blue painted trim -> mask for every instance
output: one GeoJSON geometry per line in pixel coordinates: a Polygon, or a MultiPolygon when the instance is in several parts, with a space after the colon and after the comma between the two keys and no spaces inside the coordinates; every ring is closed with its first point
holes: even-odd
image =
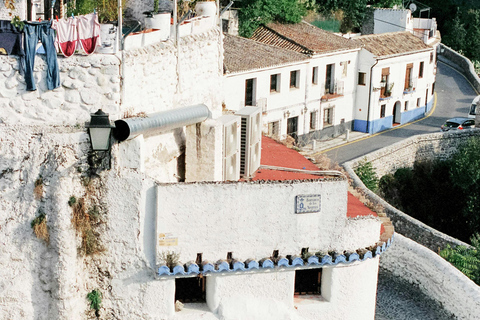
{"type": "Polygon", "coordinates": [[[288,267],[289,266],[289,262],[288,259],[284,258],[283,258],[279,259],[279,260],[277,264],[277,266],[281,267],[282,266],[288,267]]]}
{"type": "Polygon", "coordinates": [[[198,265],[195,263],[193,263],[187,266],[187,274],[198,274],[200,273],[200,269],[198,265]]]}
{"type": "Polygon", "coordinates": [[[249,270],[254,269],[259,269],[259,263],[257,261],[253,260],[250,261],[245,263],[247,265],[247,269],[249,270]]]}
{"type": "Polygon", "coordinates": [[[310,256],[307,260],[308,265],[320,265],[319,258],[316,256],[310,256]]]}
{"type": "Polygon", "coordinates": [[[266,260],[261,261],[261,264],[262,268],[274,268],[274,264],[272,260],[268,259],[264,259],[266,260]]]}
{"type": "Polygon", "coordinates": [[[245,268],[245,264],[239,261],[235,261],[233,264],[233,270],[235,271],[239,271],[239,270],[243,271],[247,270],[245,268]]]}
{"type": "Polygon", "coordinates": [[[163,265],[158,268],[158,275],[169,275],[171,274],[170,271],[169,267],[165,266],[167,265],[163,265]]]}
{"type": "Polygon", "coordinates": [[[229,264],[225,261],[220,262],[222,263],[217,264],[216,269],[216,270],[214,271],[219,272],[229,271],[229,264]]]}
{"type": "Polygon", "coordinates": [[[361,259],[359,254],[355,252],[349,252],[345,254],[335,254],[333,259],[331,255],[325,255],[321,258],[315,255],[308,258],[306,262],[300,256],[293,256],[291,263],[284,257],[280,258],[276,264],[269,258],[265,258],[258,261],[249,259],[244,262],[235,260],[231,270],[229,263],[224,260],[220,260],[214,265],[208,262],[202,265],[202,271],[196,263],[191,262],[184,265],[178,265],[174,267],[173,272],[171,272],[168,266],[164,265],[158,266],[157,273],[158,276],[174,276],[189,275],[225,272],[236,272],[249,271],[255,269],[273,269],[283,267],[287,267],[291,268],[307,266],[319,266],[336,265],[341,263],[348,264],[357,261],[365,261],[383,253],[390,247],[394,240],[394,233],[391,238],[376,247],[374,252],[368,250],[361,259]]]}
{"type": "Polygon", "coordinates": [[[303,266],[304,264],[304,263],[303,259],[299,257],[295,257],[292,261],[291,266],[303,266]]]}
{"type": "Polygon", "coordinates": [[[353,253],[349,255],[348,258],[348,262],[352,262],[360,260],[360,258],[358,254],[357,253],[353,253]]]}
{"type": "Polygon", "coordinates": [[[214,272],[215,272],[215,266],[211,263],[207,263],[203,265],[203,272],[201,273],[214,272]]]}
{"type": "Polygon", "coordinates": [[[334,261],[335,264],[342,263],[346,263],[347,261],[346,262],[346,257],[342,254],[338,255],[337,255],[335,259],[335,263],[334,261]]]}
{"type": "Polygon", "coordinates": [[[323,256],[321,261],[321,265],[333,265],[332,258],[330,255],[326,255],[324,256],[323,256]]]}
{"type": "Polygon", "coordinates": [[[353,122],[353,130],[355,131],[367,133],[367,121],[363,120],[359,120],[355,119],[353,122]]]}

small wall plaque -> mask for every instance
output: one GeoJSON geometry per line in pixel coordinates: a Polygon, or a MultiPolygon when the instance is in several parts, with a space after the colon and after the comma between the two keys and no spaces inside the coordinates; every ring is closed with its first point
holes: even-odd
{"type": "Polygon", "coordinates": [[[295,213],[307,213],[320,212],[321,210],[321,195],[317,194],[318,195],[297,195],[295,199],[295,213]]]}

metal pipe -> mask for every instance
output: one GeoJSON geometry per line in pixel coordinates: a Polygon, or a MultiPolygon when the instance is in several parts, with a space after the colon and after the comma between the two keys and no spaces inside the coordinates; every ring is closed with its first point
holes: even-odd
{"type": "Polygon", "coordinates": [[[227,10],[233,5],[234,1],[230,1],[228,5],[220,12],[220,17],[221,17],[223,13],[227,10]]]}
{"type": "Polygon", "coordinates": [[[138,135],[154,131],[165,132],[181,127],[201,122],[209,118],[211,115],[210,111],[206,105],[202,104],[151,114],[144,118],[132,118],[122,119],[115,121],[115,127],[113,134],[116,140],[121,141],[133,138],[138,135]]]}

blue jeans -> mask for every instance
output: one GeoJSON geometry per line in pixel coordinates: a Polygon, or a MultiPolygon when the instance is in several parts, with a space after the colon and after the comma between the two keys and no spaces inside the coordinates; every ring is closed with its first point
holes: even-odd
{"type": "Polygon", "coordinates": [[[42,22],[31,22],[25,23],[24,30],[25,36],[24,40],[25,46],[25,79],[27,87],[27,90],[32,91],[36,90],[36,88],[33,71],[37,44],[39,40],[41,41],[45,50],[47,67],[47,74],[46,81],[48,90],[52,90],[60,86],[60,79],[59,70],[56,51],[54,46],[55,30],[50,28],[52,22],[46,21],[42,22]]]}

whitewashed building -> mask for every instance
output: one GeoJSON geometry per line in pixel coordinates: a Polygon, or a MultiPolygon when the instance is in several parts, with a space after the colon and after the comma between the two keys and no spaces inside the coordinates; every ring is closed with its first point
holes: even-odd
{"type": "Polygon", "coordinates": [[[432,107],[434,96],[436,65],[436,53],[433,47],[425,44],[422,40],[416,37],[409,32],[394,32],[375,35],[368,35],[355,38],[355,40],[364,46],[360,53],[357,80],[354,131],[373,133],[391,128],[396,125],[406,123],[424,116],[432,107]]]}
{"type": "MultiPolygon", "coordinates": [[[[360,45],[344,38],[322,30],[304,22],[295,25],[285,25],[274,23],[258,28],[251,38],[255,41],[275,47],[284,57],[290,50],[290,58],[304,56],[303,62],[287,67],[281,59],[268,51],[262,54],[270,60],[269,66],[250,68],[246,62],[241,74],[227,73],[225,83],[226,99],[236,91],[240,94],[248,90],[248,83],[240,84],[245,78],[256,79],[254,87],[255,97],[251,104],[263,108],[264,133],[282,139],[289,135],[294,137],[301,143],[307,143],[311,140],[338,135],[353,127],[353,108],[356,85],[354,77],[360,45]],[[275,67],[275,64],[282,64],[282,67],[275,67]]],[[[249,45],[242,48],[229,48],[231,42],[225,42],[225,64],[240,63],[239,56],[250,56],[252,51],[261,56],[262,46],[249,42],[249,45]]],[[[242,105],[232,107],[238,108],[242,105]]]]}
{"type": "MultiPolygon", "coordinates": [[[[320,312],[330,319],[374,319],[379,256],[392,241],[380,238],[381,220],[372,216],[352,218],[347,216],[348,199],[347,180],[341,176],[297,181],[251,181],[247,178],[259,167],[260,136],[258,128],[261,114],[251,109],[238,110],[235,115],[223,115],[223,90],[222,35],[218,24],[206,29],[198,25],[187,35],[143,45],[133,37],[143,38],[144,34],[133,34],[130,47],[112,54],[75,55],[69,58],[58,56],[60,86],[51,91],[46,87],[47,67],[44,56],[36,55],[34,74],[37,91],[27,91],[24,79],[20,73],[18,56],[0,56],[0,254],[0,319],[92,319],[99,318],[140,319],[240,319],[264,319],[276,314],[278,318],[317,319],[320,312]],[[93,152],[85,124],[99,108],[108,113],[116,126],[111,151],[93,152]],[[238,181],[241,153],[248,154],[249,167],[242,182],[238,181]],[[297,279],[316,280],[310,287],[296,285],[297,279]],[[101,304],[94,304],[93,295],[101,300],[101,304]],[[295,296],[295,291],[301,291],[304,299],[295,296]],[[247,146],[240,141],[248,136],[247,146]]],[[[134,13],[147,4],[130,2],[134,13]]]]}

